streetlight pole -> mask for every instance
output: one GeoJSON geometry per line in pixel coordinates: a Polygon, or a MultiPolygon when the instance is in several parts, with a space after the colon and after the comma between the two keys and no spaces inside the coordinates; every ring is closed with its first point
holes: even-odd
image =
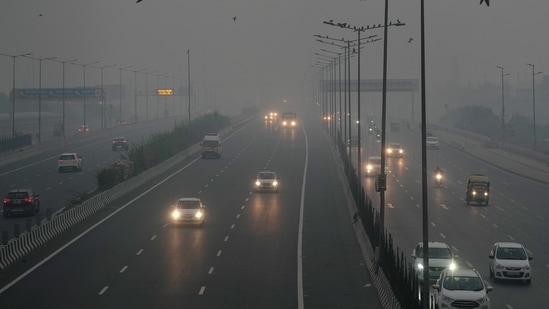
{"type": "Polygon", "coordinates": [[[533,93],[532,97],[533,109],[533,148],[534,152],[537,148],[536,143],[536,117],[535,98],[535,75],[541,74],[543,72],[535,72],[535,65],[533,64],[527,64],[527,65],[532,67],[532,89],[533,93]]]}
{"type": "Polygon", "coordinates": [[[146,71],[146,69],[142,70],[133,70],[134,74],[134,122],[137,122],[138,117],[137,116],[137,94],[137,73],[140,73],[146,71]]]}
{"type": "Polygon", "coordinates": [[[190,125],[191,119],[191,88],[190,69],[190,49],[187,50],[188,66],[188,107],[188,122],[190,125]]]}
{"type": "Polygon", "coordinates": [[[39,62],[39,81],[38,102],[38,142],[40,145],[41,141],[41,96],[42,92],[41,89],[42,65],[42,61],[45,60],[51,60],[56,59],[56,57],[38,58],[36,58],[28,56],[23,56],[25,57],[40,61],[39,62]]]}
{"type": "Polygon", "coordinates": [[[510,73],[504,74],[504,67],[499,66],[495,66],[500,69],[501,69],[501,77],[502,101],[501,120],[502,138],[502,142],[505,138],[505,113],[504,94],[504,77],[511,74],[508,74],[510,73]]]}
{"type": "Polygon", "coordinates": [[[102,130],[106,128],[106,123],[105,110],[104,112],[106,102],[105,101],[106,95],[105,97],[104,87],[103,70],[106,68],[111,68],[117,65],[115,64],[111,64],[113,65],[101,66],[92,66],[92,67],[101,69],[100,70],[101,88],[101,101],[102,99],[101,106],[101,128],[102,130]]]}
{"type": "Polygon", "coordinates": [[[83,103],[83,118],[84,116],[83,123],[84,121],[83,125],[85,126],[87,125],[86,118],[86,66],[94,64],[99,63],[99,61],[95,61],[90,63],[84,64],[72,63],[70,64],[82,66],[83,70],[83,89],[82,94],[84,102],[83,103]]]}
{"type": "Polygon", "coordinates": [[[74,59],[72,60],[64,61],[58,60],[54,60],[54,61],[62,63],[62,129],[62,136],[64,139],[65,135],[65,64],[67,63],[71,63],[77,61],[78,61],[78,59],[74,59]]]}
{"type": "Polygon", "coordinates": [[[11,96],[12,104],[12,116],[11,114],[12,122],[12,142],[13,144],[16,135],[15,130],[15,85],[16,63],[16,58],[19,57],[27,56],[32,55],[32,53],[28,53],[15,55],[4,54],[0,53],[0,55],[6,56],[8,57],[12,57],[13,64],[12,67],[12,92],[11,96]]]}
{"type": "Polygon", "coordinates": [[[119,124],[121,123],[122,119],[122,71],[127,69],[133,67],[133,65],[129,65],[129,66],[118,68],[119,72],[119,118],[118,120],[119,124]]]}

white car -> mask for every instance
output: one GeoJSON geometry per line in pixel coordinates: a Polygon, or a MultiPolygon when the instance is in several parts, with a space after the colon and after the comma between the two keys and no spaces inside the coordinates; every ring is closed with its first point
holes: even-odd
{"type": "Polygon", "coordinates": [[[62,153],[59,158],[57,162],[58,170],[60,172],[62,172],[66,170],[81,171],[82,169],[82,156],[76,153],[62,153]]]}
{"type": "Polygon", "coordinates": [[[367,158],[366,167],[366,172],[368,176],[372,176],[377,175],[381,173],[381,157],[379,156],[371,156],[367,158]]]}
{"type": "Polygon", "coordinates": [[[404,151],[402,145],[398,143],[390,143],[386,149],[386,153],[388,157],[399,157],[397,158],[403,157],[404,151]]]}
{"type": "MultiPolygon", "coordinates": [[[[446,243],[440,242],[429,242],[428,245],[429,273],[429,280],[437,280],[444,269],[455,269],[456,267],[455,259],[451,248],[446,243]]],[[[413,260],[413,264],[416,270],[419,282],[423,280],[423,273],[424,269],[423,264],[423,242],[419,242],[415,249],[413,250],[411,255],[413,260]]]]}
{"type": "Polygon", "coordinates": [[[428,136],[426,140],[426,148],[429,149],[439,149],[439,142],[437,137],[433,136],[428,136]]]}
{"type": "Polygon", "coordinates": [[[173,224],[181,223],[196,224],[203,226],[205,221],[205,208],[206,206],[202,204],[200,199],[192,197],[187,197],[183,198],[179,198],[175,206],[174,204],[171,214],[173,224]]]}
{"type": "Polygon", "coordinates": [[[439,278],[433,286],[435,299],[435,308],[456,309],[468,308],[483,309],[490,309],[490,300],[487,295],[493,288],[485,282],[477,271],[473,269],[457,269],[453,270],[447,269],[441,273],[439,278]]]}
{"type": "Polygon", "coordinates": [[[496,242],[489,254],[489,264],[490,276],[495,281],[499,279],[516,280],[521,280],[529,284],[531,283],[531,269],[529,261],[533,259],[533,257],[529,256],[523,245],[519,243],[509,242],[496,242]]]}
{"type": "Polygon", "coordinates": [[[271,191],[278,192],[279,184],[279,179],[275,171],[266,169],[260,171],[257,175],[255,179],[254,185],[254,189],[256,192],[261,191],[271,191]]]}

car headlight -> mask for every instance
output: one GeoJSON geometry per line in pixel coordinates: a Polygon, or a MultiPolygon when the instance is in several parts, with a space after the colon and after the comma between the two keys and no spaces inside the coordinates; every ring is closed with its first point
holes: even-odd
{"type": "Polygon", "coordinates": [[[505,268],[503,266],[499,264],[495,264],[495,269],[499,269],[500,270],[505,268]]]}
{"type": "Polygon", "coordinates": [[[293,125],[291,126],[293,126],[297,125],[296,124],[295,120],[294,122],[293,120],[291,124],[293,125]]]}
{"type": "Polygon", "coordinates": [[[422,263],[418,263],[417,265],[417,269],[421,271],[425,268],[424,267],[422,263]]]}
{"type": "Polygon", "coordinates": [[[456,268],[456,264],[453,262],[451,262],[448,267],[448,269],[453,270],[457,269],[456,268]]]}
{"type": "Polygon", "coordinates": [[[442,176],[441,174],[436,174],[436,179],[439,180],[443,177],[442,176]]]}
{"type": "Polygon", "coordinates": [[[524,265],[523,270],[530,270],[530,266],[525,266],[524,265]]]}
{"type": "Polygon", "coordinates": [[[274,184],[272,185],[276,187],[278,185],[277,181],[275,181],[271,184],[274,184]]]}
{"type": "Polygon", "coordinates": [[[392,149],[387,149],[388,154],[389,153],[392,153],[392,149]]]}
{"type": "Polygon", "coordinates": [[[175,219],[178,219],[180,216],[181,215],[179,211],[178,210],[174,210],[172,213],[172,217],[175,219]]]}
{"type": "Polygon", "coordinates": [[[197,213],[196,211],[195,217],[199,219],[200,218],[203,216],[203,212],[202,211],[198,211],[197,213]]]}
{"type": "Polygon", "coordinates": [[[282,124],[285,126],[287,125],[287,122],[285,121],[284,120],[282,124]]]}
{"type": "Polygon", "coordinates": [[[260,186],[261,183],[258,181],[256,181],[255,184],[256,186],[260,186]]]}
{"type": "Polygon", "coordinates": [[[483,297],[477,300],[478,303],[482,305],[482,304],[486,304],[488,301],[488,297],[484,296],[486,297],[483,297]]]}
{"type": "Polygon", "coordinates": [[[484,192],[484,196],[488,196],[488,192],[484,192]]]}
{"type": "Polygon", "coordinates": [[[442,296],[441,298],[443,302],[447,303],[451,303],[455,300],[447,296],[443,295],[442,296]]]}
{"type": "Polygon", "coordinates": [[[476,195],[476,191],[472,191],[472,195],[475,196],[476,195]]]}

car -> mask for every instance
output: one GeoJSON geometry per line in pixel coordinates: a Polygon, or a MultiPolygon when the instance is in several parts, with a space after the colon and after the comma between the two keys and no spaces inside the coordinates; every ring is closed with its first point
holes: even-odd
{"type": "Polygon", "coordinates": [[[439,142],[437,137],[433,136],[428,136],[426,139],[426,147],[427,149],[431,149],[438,150],[439,148],[439,142]]]}
{"type": "Polygon", "coordinates": [[[39,194],[35,193],[32,189],[13,189],[8,192],[3,200],[3,216],[6,217],[16,214],[28,214],[33,216],[40,211],[40,205],[39,194]]]}
{"type": "Polygon", "coordinates": [[[77,171],[81,171],[82,169],[82,156],[77,153],[62,153],[59,158],[57,162],[58,162],[58,170],[60,173],[67,170],[77,171]]]}
{"type": "Polygon", "coordinates": [[[366,172],[368,176],[372,176],[377,175],[381,173],[381,157],[379,156],[371,156],[367,158],[366,167],[366,172]]]}
{"type": "Polygon", "coordinates": [[[195,224],[203,226],[205,221],[205,210],[206,206],[202,204],[201,199],[194,197],[183,197],[178,199],[171,212],[172,223],[177,224],[195,224]]]}
{"type": "Polygon", "coordinates": [[[402,145],[398,143],[389,143],[389,144],[386,148],[386,153],[388,157],[403,157],[404,150],[403,149],[402,145]]]}
{"type": "Polygon", "coordinates": [[[278,184],[279,179],[275,171],[270,169],[264,169],[259,172],[255,178],[254,187],[255,192],[264,191],[269,191],[278,192],[279,186],[279,182],[278,184]]]}
{"type": "MultiPolygon", "coordinates": [[[[439,278],[441,272],[446,268],[455,269],[456,265],[454,255],[449,245],[442,242],[428,242],[429,275],[429,280],[435,280],[439,278]]],[[[423,264],[423,242],[419,242],[412,252],[411,255],[414,267],[419,280],[423,281],[423,273],[424,269],[423,264]]]]}
{"type": "Polygon", "coordinates": [[[493,287],[486,283],[478,272],[474,269],[459,268],[452,270],[448,268],[441,272],[440,276],[432,286],[434,290],[435,308],[460,309],[465,308],[490,309],[490,300],[488,296],[488,292],[492,291],[493,287]]]}
{"type": "Polygon", "coordinates": [[[84,133],[89,132],[89,127],[86,125],[82,125],[78,128],[78,132],[80,133],[84,133]]]}
{"type": "Polygon", "coordinates": [[[113,151],[122,150],[126,150],[126,152],[129,148],[129,144],[128,140],[124,137],[116,137],[112,139],[112,149],[113,151]]]}
{"type": "Polygon", "coordinates": [[[489,256],[489,263],[490,277],[494,279],[494,281],[501,279],[510,280],[521,280],[528,284],[531,284],[531,269],[529,261],[533,259],[528,253],[522,244],[514,242],[496,242],[491,249],[489,256]]]}

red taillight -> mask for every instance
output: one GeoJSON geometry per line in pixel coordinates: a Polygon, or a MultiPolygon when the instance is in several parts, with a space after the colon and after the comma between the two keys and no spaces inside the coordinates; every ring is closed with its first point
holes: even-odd
{"type": "Polygon", "coordinates": [[[6,204],[10,203],[10,199],[9,198],[5,198],[3,201],[4,204],[6,204]]]}
{"type": "Polygon", "coordinates": [[[25,198],[24,201],[26,203],[32,203],[32,198],[28,197],[29,198],[25,198]]]}

